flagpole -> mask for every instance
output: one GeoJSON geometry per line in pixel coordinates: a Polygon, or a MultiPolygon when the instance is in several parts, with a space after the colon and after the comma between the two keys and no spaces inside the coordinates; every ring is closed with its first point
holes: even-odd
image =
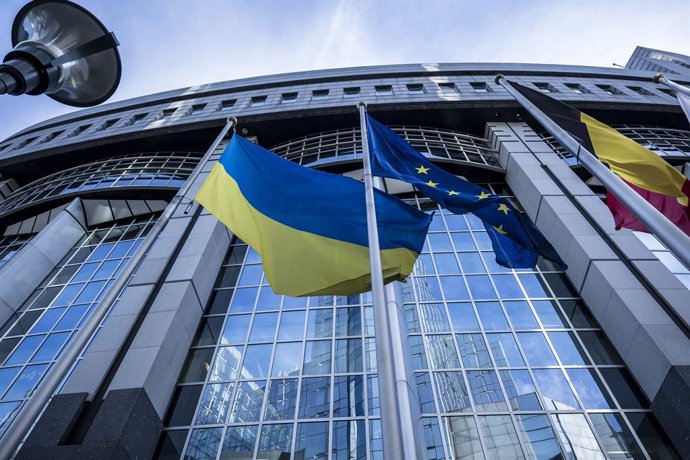
{"type": "Polygon", "coordinates": [[[660,83],[665,85],[672,89],[677,93],[681,93],[686,95],[686,96],[690,97],[690,88],[685,87],[665,78],[665,77],[662,73],[658,73],[651,78],[656,83],[660,83]]]}
{"type": "Polygon", "coordinates": [[[405,436],[414,438],[414,433],[405,433],[395,374],[395,358],[391,327],[382,270],[374,196],[374,181],[372,175],[366,121],[366,103],[361,101],[358,105],[362,144],[367,221],[374,319],[377,367],[380,401],[381,423],[383,442],[383,455],[385,460],[402,460],[408,458],[412,459],[416,457],[414,450],[405,452],[405,436]]]}
{"type": "Polygon", "coordinates": [[[21,409],[0,439],[0,459],[9,459],[14,455],[15,451],[26,435],[82,352],[114,303],[157,238],[176,211],[193,184],[229,130],[235,126],[238,120],[234,117],[230,117],[210,147],[195,168],[152,227],[148,234],[119,275],[111,285],[85,322],[65,348],[31,396],[21,409]]]}
{"type": "Polygon", "coordinates": [[[499,74],[495,79],[496,83],[500,85],[511,95],[567,150],[574,155],[581,164],[595,177],[629,210],[670,250],[688,267],[690,267],[690,237],[686,234],[603,164],[591,153],[520,93],[511,86],[504,76],[499,74]]]}

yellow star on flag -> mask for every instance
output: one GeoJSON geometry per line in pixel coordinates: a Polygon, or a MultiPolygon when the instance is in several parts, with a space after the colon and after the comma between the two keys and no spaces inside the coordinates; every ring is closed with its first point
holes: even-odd
{"type": "Polygon", "coordinates": [[[422,165],[419,167],[414,169],[416,169],[418,173],[419,174],[428,174],[428,172],[430,168],[427,168],[422,165]]]}
{"type": "Polygon", "coordinates": [[[430,180],[427,183],[425,183],[431,187],[435,187],[439,184],[435,182],[434,182],[430,180]]]}
{"type": "Polygon", "coordinates": [[[497,211],[501,212],[505,212],[504,213],[506,216],[510,210],[508,206],[504,203],[501,203],[497,209],[497,211]]]}
{"type": "Polygon", "coordinates": [[[450,196],[455,195],[460,195],[460,193],[453,190],[449,190],[451,191],[448,191],[448,195],[450,196]]]}
{"type": "Polygon", "coordinates": [[[504,229],[503,231],[503,226],[502,224],[498,226],[499,227],[493,226],[493,227],[496,231],[503,235],[507,235],[507,233],[504,229]]]}
{"type": "Polygon", "coordinates": [[[490,194],[487,193],[482,191],[477,197],[480,199],[484,199],[490,197],[490,194]]]}

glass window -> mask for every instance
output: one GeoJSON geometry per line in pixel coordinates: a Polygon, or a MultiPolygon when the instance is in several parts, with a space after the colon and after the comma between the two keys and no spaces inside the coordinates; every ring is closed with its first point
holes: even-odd
{"type": "Polygon", "coordinates": [[[622,409],[636,409],[649,407],[649,402],[634,381],[628,370],[624,368],[600,368],[603,377],[622,409]]]}
{"type": "MultiPolygon", "coordinates": [[[[471,235],[469,232],[459,232],[457,233],[451,233],[451,238],[455,247],[456,251],[476,251],[476,247],[471,235]]],[[[460,260],[463,261],[462,257],[460,260]]]]}
{"type": "Polygon", "coordinates": [[[592,369],[567,369],[566,371],[585,409],[615,409],[615,406],[600,382],[598,376],[594,375],[592,369]]]}
{"type": "MultiPolygon", "coordinates": [[[[182,457],[185,441],[187,437],[187,430],[171,430],[162,432],[162,437],[154,457],[158,459],[178,459],[182,457]]],[[[1,408],[0,411],[0,425],[2,422],[1,408]]]]}
{"type": "Polygon", "coordinates": [[[3,399],[8,400],[27,398],[47,368],[49,364],[41,364],[37,365],[26,366],[13,383],[4,396],[3,399]]]}
{"type": "Polygon", "coordinates": [[[299,374],[302,352],[302,342],[292,342],[288,343],[277,343],[272,371],[272,376],[295,376],[299,374]]]}
{"type": "Polygon", "coordinates": [[[194,414],[199,397],[201,395],[202,385],[184,385],[176,388],[171,401],[170,408],[167,413],[165,421],[166,426],[185,426],[190,425],[194,414]]]}
{"type": "Polygon", "coordinates": [[[483,338],[481,334],[457,334],[456,336],[462,361],[465,368],[477,368],[492,367],[491,359],[483,338]]]}
{"type": "Polygon", "coordinates": [[[439,82],[438,85],[442,93],[449,94],[455,94],[457,93],[457,89],[454,83],[450,82],[439,82]]]}
{"type": "MultiPolygon", "coordinates": [[[[211,300],[208,305],[206,311],[207,314],[224,314],[228,309],[233,292],[230,288],[225,290],[218,290],[213,292],[211,300]]],[[[253,306],[254,298],[252,297],[251,301],[251,305],[249,308],[250,311],[253,306]]]]}
{"type": "MultiPolygon", "coordinates": [[[[469,297],[463,278],[459,276],[441,276],[440,278],[446,300],[469,300],[469,297]]],[[[420,295],[420,300],[441,300],[440,295],[436,298],[432,297],[433,298],[426,299],[420,295]]]]}
{"type": "Polygon", "coordinates": [[[366,445],[365,424],[365,420],[351,420],[347,421],[335,421],[333,424],[333,437],[332,460],[366,460],[366,445]]]}
{"type": "Polygon", "coordinates": [[[306,343],[303,370],[304,375],[322,374],[330,372],[331,360],[331,340],[320,340],[318,341],[307,341],[306,343]]]}
{"type": "Polygon", "coordinates": [[[333,406],[333,417],[355,417],[364,415],[363,392],[363,381],[361,375],[352,375],[350,376],[338,376],[334,377],[333,406]]]}
{"type": "Polygon", "coordinates": [[[487,335],[487,339],[492,353],[496,363],[497,367],[508,367],[525,366],[524,361],[518,348],[512,333],[492,333],[487,335]]]}
{"type": "Polygon", "coordinates": [[[581,331],[579,335],[595,363],[600,365],[619,364],[623,363],[613,347],[603,334],[604,333],[593,331],[581,331]]]}
{"type": "Polygon", "coordinates": [[[243,364],[241,371],[241,378],[246,379],[263,378],[268,376],[272,345],[270,344],[265,344],[263,345],[251,345],[247,347],[243,364]]]}
{"type": "MultiPolygon", "coordinates": [[[[229,347],[223,347],[219,348],[211,372],[210,381],[228,380],[233,380],[237,375],[243,347],[239,346],[231,346],[229,347]]],[[[212,349],[208,349],[209,353],[212,349]]],[[[249,377],[241,377],[245,379],[249,377]]]]}
{"type": "Polygon", "coordinates": [[[538,274],[521,274],[523,273],[517,275],[528,296],[531,298],[539,298],[548,297],[547,291],[543,281],[538,274]]]}
{"type": "Polygon", "coordinates": [[[44,335],[40,335],[38,336],[31,336],[25,337],[6,361],[5,365],[11,365],[15,364],[26,363],[40,345],[46,336],[44,335]]]}
{"type": "Polygon", "coordinates": [[[281,96],[281,102],[284,103],[290,103],[296,101],[298,94],[297,92],[290,92],[288,93],[283,93],[281,96]]]}
{"type": "Polygon", "coordinates": [[[467,371],[467,378],[471,394],[477,411],[488,412],[507,410],[507,406],[495,371],[467,371]]]}
{"type": "Polygon", "coordinates": [[[222,428],[207,428],[203,429],[196,429],[192,431],[185,455],[185,459],[192,460],[210,460],[216,457],[222,434],[222,428]]]}
{"type": "Polygon", "coordinates": [[[340,340],[336,340],[334,363],[335,363],[334,372],[338,373],[351,372],[361,372],[363,369],[363,360],[362,339],[342,339],[340,340]]]}
{"type": "Polygon", "coordinates": [[[436,417],[425,417],[421,419],[424,432],[426,452],[426,460],[445,460],[445,456],[443,446],[443,441],[437,419],[436,417]]]}
{"type": "Polygon", "coordinates": [[[293,311],[283,312],[281,316],[278,339],[281,340],[290,340],[301,339],[304,334],[305,310],[300,311],[293,311]]]}
{"type": "Polygon", "coordinates": [[[591,328],[598,327],[595,320],[587,309],[583,307],[581,301],[575,300],[561,300],[560,303],[563,309],[575,328],[591,328]]]}
{"type": "Polygon", "coordinates": [[[484,416],[478,417],[480,429],[481,429],[485,447],[485,452],[488,458],[495,458],[503,460],[512,459],[520,459],[524,458],[513,423],[510,416],[503,415],[501,416],[484,416]]]}
{"type": "Polygon", "coordinates": [[[320,100],[327,99],[329,94],[329,90],[327,89],[320,89],[318,90],[313,90],[312,93],[312,100],[320,100]]]}
{"type": "Polygon", "coordinates": [[[493,299],[498,298],[488,276],[484,275],[473,275],[467,277],[467,283],[474,299],[476,300],[493,299]]]}
{"type": "Polygon", "coordinates": [[[223,345],[236,343],[243,344],[246,338],[251,318],[251,315],[246,314],[242,315],[229,315],[222,334],[221,344],[223,345]]]}
{"type": "Polygon", "coordinates": [[[466,274],[477,273],[485,273],[486,271],[481,258],[478,253],[472,252],[462,252],[457,254],[461,264],[463,270],[466,274]]]}
{"type": "Polygon", "coordinates": [[[380,416],[380,397],[378,379],[376,376],[368,376],[367,379],[367,387],[368,395],[367,399],[368,403],[368,412],[370,416],[380,416]]]}
{"type": "Polygon", "coordinates": [[[344,96],[347,97],[352,97],[356,96],[360,94],[360,87],[347,87],[343,89],[344,96]]]}
{"type": "MultiPolygon", "coordinates": [[[[279,308],[282,300],[282,296],[275,294],[273,290],[270,286],[265,286],[260,289],[259,297],[257,303],[257,310],[275,310],[279,308]]],[[[267,282],[264,278],[264,285],[267,282]]]]}
{"type": "Polygon", "coordinates": [[[507,302],[504,302],[505,309],[512,324],[515,329],[539,329],[539,325],[534,316],[528,302],[524,301],[511,301],[507,302]]]}
{"type": "Polygon", "coordinates": [[[414,94],[423,94],[426,92],[423,84],[407,84],[407,89],[409,93],[414,94]]]}
{"type": "Polygon", "coordinates": [[[460,364],[451,335],[426,335],[427,346],[429,351],[429,359],[431,362],[431,367],[434,369],[440,369],[459,368],[460,364]]]}
{"type": "Polygon", "coordinates": [[[480,319],[485,330],[508,330],[509,328],[508,324],[500,304],[497,302],[477,302],[476,306],[480,319]]]}
{"type": "Polygon", "coordinates": [[[545,415],[521,415],[516,417],[519,437],[523,440],[529,453],[534,454],[529,457],[535,460],[548,460],[562,458],[561,451],[556,440],[547,418],[545,415]]]}
{"type": "Polygon", "coordinates": [[[555,350],[563,365],[584,365],[589,364],[584,352],[577,342],[573,333],[571,332],[548,332],[547,334],[555,350]]]}
{"type": "MultiPolygon", "coordinates": [[[[258,289],[256,288],[242,288],[238,289],[235,289],[235,294],[230,305],[230,312],[235,313],[252,311],[256,297],[258,289]]],[[[219,295],[224,291],[218,291],[219,295]]]]}
{"type": "Polygon", "coordinates": [[[422,324],[426,333],[450,332],[450,328],[446,317],[445,308],[442,303],[429,303],[427,304],[419,304],[419,310],[422,324]]]}
{"type": "Polygon", "coordinates": [[[328,423],[320,423],[299,423],[297,426],[297,432],[295,442],[295,455],[300,458],[313,460],[328,459],[328,423]]]}
{"type": "MultiPolygon", "coordinates": [[[[263,272],[262,265],[245,265],[242,271],[239,281],[238,286],[250,286],[257,285],[261,284],[261,280],[263,272]]],[[[252,303],[253,305],[253,298],[252,303]]]]}
{"type": "Polygon", "coordinates": [[[258,421],[260,414],[266,387],[266,382],[262,380],[260,381],[239,382],[231,414],[229,420],[230,423],[242,423],[258,421]]]}
{"type": "Polygon", "coordinates": [[[521,410],[525,411],[534,410],[542,410],[534,384],[527,370],[505,370],[500,372],[502,381],[510,403],[513,410],[521,410]]]}
{"type": "Polygon", "coordinates": [[[51,361],[55,358],[70,335],[69,332],[50,334],[32,358],[30,362],[36,362],[51,361]]]}
{"type": "Polygon", "coordinates": [[[581,458],[601,460],[605,458],[594,435],[583,414],[553,414],[552,418],[556,431],[559,435],[569,458],[581,458]]]}
{"type": "Polygon", "coordinates": [[[420,404],[420,409],[422,413],[436,413],[436,406],[433,394],[431,379],[429,373],[416,373],[415,378],[417,393],[420,404]]]}
{"type": "Polygon", "coordinates": [[[540,388],[545,404],[550,408],[556,410],[568,410],[579,409],[579,405],[576,400],[561,370],[557,369],[535,369],[534,375],[540,388]]]}
{"type": "Polygon", "coordinates": [[[410,352],[412,357],[413,365],[414,369],[424,369],[428,367],[427,364],[426,354],[422,337],[418,335],[408,337],[408,341],[410,348],[410,352]]]}
{"type": "Polygon", "coordinates": [[[460,460],[478,460],[484,458],[483,452],[474,418],[467,416],[462,416],[458,417],[448,417],[446,425],[450,439],[453,458],[460,460]]]}
{"type": "Polygon", "coordinates": [[[359,307],[352,307],[348,308],[342,307],[337,309],[335,332],[336,336],[352,336],[361,335],[362,331],[361,328],[362,324],[361,317],[361,311],[359,307]]]}
{"type": "Polygon", "coordinates": [[[252,328],[249,338],[249,343],[255,342],[272,341],[275,336],[275,332],[278,315],[277,313],[266,313],[262,314],[256,314],[254,317],[252,328]]]}
{"type": "Polygon", "coordinates": [[[268,396],[266,403],[264,420],[282,420],[294,418],[296,407],[298,387],[298,379],[275,379],[270,381],[269,385],[268,396]]]}
{"type": "Polygon", "coordinates": [[[434,255],[434,259],[436,263],[437,272],[440,274],[460,274],[460,270],[454,253],[440,253],[434,255]]]}
{"type": "Polygon", "coordinates": [[[195,423],[200,425],[215,424],[220,424],[224,423],[227,415],[231,400],[233,385],[230,383],[226,384],[208,384],[205,389],[203,396],[200,403],[198,412],[195,423]]]}
{"type": "Polygon", "coordinates": [[[307,335],[308,338],[315,338],[328,337],[332,336],[333,320],[333,309],[318,309],[316,310],[310,310],[308,314],[307,335]]]}
{"type": "Polygon", "coordinates": [[[486,93],[491,92],[491,90],[489,86],[484,82],[470,82],[470,85],[473,90],[478,93],[486,93]]]}
{"type": "Polygon", "coordinates": [[[330,395],[330,377],[319,377],[317,378],[306,378],[302,380],[300,405],[299,414],[299,418],[313,418],[326,417],[329,415],[330,395]]]}
{"type": "Polygon", "coordinates": [[[525,298],[515,276],[511,275],[493,275],[492,277],[496,286],[496,288],[501,298],[505,299],[520,298],[525,298]]]}
{"type": "Polygon", "coordinates": [[[517,334],[522,349],[529,364],[533,366],[556,365],[557,363],[552,353],[544,336],[541,332],[522,332],[517,334]]]}
{"type": "Polygon", "coordinates": [[[607,413],[609,414],[591,414],[590,416],[595,430],[599,435],[602,445],[603,450],[612,458],[644,458],[632,434],[622,418],[619,414],[607,413]]]}
{"type": "Polygon", "coordinates": [[[200,346],[215,345],[220,335],[221,330],[223,326],[224,317],[209,317],[202,320],[194,342],[194,346],[200,346]]]}
{"type": "Polygon", "coordinates": [[[244,460],[252,460],[253,456],[254,448],[257,436],[257,425],[250,425],[248,426],[236,426],[228,427],[225,436],[221,452],[221,459],[244,460]]]}
{"type": "Polygon", "coordinates": [[[292,424],[270,424],[262,426],[260,439],[259,441],[257,458],[274,458],[278,459],[285,458],[290,458],[292,435],[292,424]]]}
{"type": "Polygon", "coordinates": [[[467,412],[471,411],[469,395],[467,390],[462,372],[458,371],[450,372],[434,372],[433,374],[436,385],[437,393],[442,412],[450,413],[457,412],[467,412]]]}
{"type": "Polygon", "coordinates": [[[203,382],[205,379],[209,369],[213,352],[213,348],[201,349],[191,350],[187,358],[187,361],[185,365],[181,380],[181,382],[203,382]]]}
{"type": "Polygon", "coordinates": [[[377,96],[382,95],[391,95],[393,94],[393,90],[391,85],[377,85],[373,88],[375,89],[375,93],[377,96]]]}

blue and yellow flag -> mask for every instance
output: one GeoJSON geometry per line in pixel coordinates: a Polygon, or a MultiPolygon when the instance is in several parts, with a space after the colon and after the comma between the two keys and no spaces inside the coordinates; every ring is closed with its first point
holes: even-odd
{"type": "MultiPolygon", "coordinates": [[[[303,167],[281,158],[235,134],[221,157],[196,195],[196,200],[262,256],[264,271],[275,293],[293,296],[324,295],[351,295],[369,290],[371,285],[364,184],[353,179],[303,167]]],[[[384,281],[401,280],[408,276],[422,248],[431,217],[382,192],[376,191],[375,197],[384,281]]]]}
{"type": "Polygon", "coordinates": [[[473,183],[457,177],[436,166],[403,139],[367,114],[368,139],[372,162],[372,171],[374,175],[396,179],[412,184],[420,191],[443,207],[458,215],[471,212],[482,220],[492,242],[493,249],[496,254],[496,260],[500,265],[510,268],[530,268],[535,266],[539,255],[567,267],[551,245],[537,228],[505,198],[491,193],[473,183]]]}

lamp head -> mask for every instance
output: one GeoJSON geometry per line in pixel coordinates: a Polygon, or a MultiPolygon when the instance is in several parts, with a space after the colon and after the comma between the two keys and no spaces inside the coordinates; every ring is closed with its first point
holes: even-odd
{"type": "Polygon", "coordinates": [[[118,43],[114,35],[92,14],[80,6],[66,0],[33,0],[22,8],[17,15],[12,26],[12,44],[14,48],[5,58],[0,68],[0,93],[33,95],[45,93],[59,102],[76,107],[86,107],[96,105],[106,100],[113,94],[119,83],[121,75],[121,62],[117,49],[118,43]]]}

